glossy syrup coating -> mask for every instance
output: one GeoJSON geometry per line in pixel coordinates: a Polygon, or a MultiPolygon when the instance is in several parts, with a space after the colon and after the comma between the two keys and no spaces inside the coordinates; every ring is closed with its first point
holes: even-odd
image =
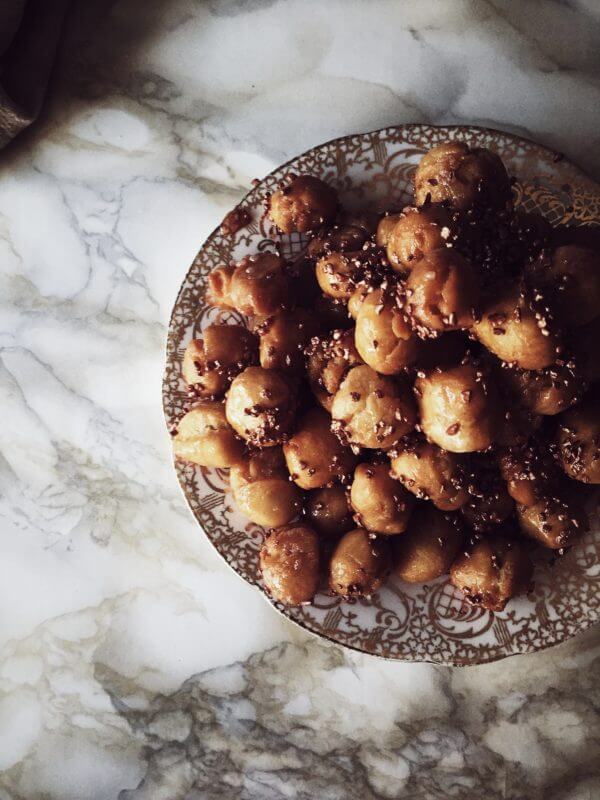
{"type": "Polygon", "coordinates": [[[302,524],[295,524],[274,530],[266,539],[260,551],[260,564],[264,585],[275,600],[289,606],[299,605],[311,601],[317,591],[319,582],[319,547],[317,534],[309,526],[302,524]]]}
{"type": "Polygon", "coordinates": [[[273,253],[263,253],[246,257],[236,266],[220,267],[212,271],[208,277],[208,299],[214,305],[233,308],[245,315],[271,315],[291,304],[291,285],[284,259],[273,253]]]}
{"type": "Polygon", "coordinates": [[[283,442],[291,432],[295,417],[296,403],[296,392],[290,380],[283,374],[274,370],[266,370],[260,367],[250,366],[234,379],[227,394],[225,409],[228,422],[243,439],[255,447],[269,447],[283,442]]]}
{"type": "Polygon", "coordinates": [[[258,342],[257,336],[241,325],[213,324],[202,330],[202,338],[191,340],[185,349],[182,365],[182,374],[188,386],[193,387],[195,395],[209,399],[217,399],[225,393],[233,378],[247,366],[257,362],[258,342]]]}
{"type": "Polygon", "coordinates": [[[369,596],[378,590],[383,584],[390,570],[390,554],[388,542],[383,538],[372,538],[364,528],[355,528],[344,535],[338,543],[331,557],[329,568],[329,586],[334,593],[344,597],[361,596],[369,596]]]}
{"type": "Polygon", "coordinates": [[[336,225],[312,239],[309,243],[307,249],[307,255],[312,258],[318,258],[330,253],[336,252],[343,253],[359,251],[369,236],[369,225],[358,219],[354,219],[351,221],[336,225]]]}
{"type": "Polygon", "coordinates": [[[302,175],[291,179],[287,185],[276,191],[271,195],[269,203],[268,216],[280,231],[286,233],[311,231],[332,223],[337,213],[339,205],[337,193],[332,187],[315,176],[307,175],[302,175]]]}
{"type": "Polygon", "coordinates": [[[453,517],[442,512],[428,504],[419,504],[412,515],[406,532],[393,540],[393,549],[394,571],[397,576],[410,583],[419,583],[431,581],[447,573],[461,547],[464,538],[461,527],[453,517]]]}
{"type": "Polygon", "coordinates": [[[317,400],[326,410],[331,411],[334,397],[348,371],[354,366],[362,364],[363,362],[355,347],[355,331],[353,327],[347,330],[336,329],[332,331],[328,337],[313,339],[308,349],[307,360],[307,375],[310,386],[317,400]]]}
{"type": "Polygon", "coordinates": [[[510,202],[511,194],[510,181],[503,163],[498,156],[485,148],[469,147],[465,142],[449,141],[430,149],[422,158],[415,173],[415,197],[417,205],[428,203],[446,203],[456,210],[465,210],[474,207],[504,207],[510,202]]]}
{"type": "Polygon", "coordinates": [[[507,486],[500,472],[495,458],[487,456],[471,457],[469,480],[467,486],[468,500],[461,508],[461,513],[471,528],[478,533],[485,532],[506,521],[512,514],[515,508],[515,503],[508,491],[507,486]]]}
{"type": "Polygon", "coordinates": [[[176,458],[207,467],[224,468],[230,466],[242,457],[244,449],[243,444],[237,437],[227,421],[223,402],[207,401],[196,405],[184,415],[177,425],[177,430],[173,438],[173,451],[176,458]]]}
{"type": "Polygon", "coordinates": [[[537,308],[534,299],[515,285],[508,288],[499,296],[491,300],[484,309],[480,319],[475,324],[473,330],[479,341],[501,360],[527,370],[541,370],[554,364],[559,353],[557,337],[552,330],[552,321],[547,309],[542,303],[537,308]]]}
{"type": "Polygon", "coordinates": [[[587,324],[600,315],[600,252],[591,248],[572,244],[559,247],[552,251],[543,251],[538,260],[533,266],[531,272],[531,279],[535,286],[546,294],[557,313],[558,318],[568,327],[578,327],[587,324]]]}
{"type": "Polygon", "coordinates": [[[396,213],[387,213],[379,220],[376,231],[375,241],[378,246],[384,248],[388,245],[393,229],[402,216],[402,212],[396,213]]]}
{"type": "Polygon", "coordinates": [[[312,312],[303,308],[297,308],[289,312],[280,312],[272,316],[260,319],[255,328],[260,340],[259,352],[261,366],[266,369],[275,369],[296,374],[303,371],[305,362],[305,350],[312,338],[319,332],[319,322],[312,312]]]}
{"type": "Polygon", "coordinates": [[[415,362],[419,353],[420,341],[413,331],[407,315],[402,306],[401,299],[395,285],[375,289],[367,294],[356,315],[355,340],[356,348],[365,363],[381,374],[390,375],[398,373],[415,362]]]}
{"type": "Polygon", "coordinates": [[[320,535],[330,538],[338,537],[354,527],[353,514],[348,498],[346,489],[340,485],[334,485],[312,491],[309,495],[305,505],[306,516],[310,524],[320,535]]]}
{"type": "Polygon", "coordinates": [[[390,476],[389,463],[361,463],[356,467],[350,491],[350,502],[356,514],[356,521],[369,531],[386,535],[401,534],[405,530],[414,504],[414,499],[399,482],[390,476]]]}
{"type": "Polygon", "coordinates": [[[559,462],[566,474],[572,479],[589,484],[600,484],[600,400],[598,396],[598,390],[586,397],[582,403],[560,415],[557,421],[556,440],[559,462]]]}
{"type": "Polygon", "coordinates": [[[460,457],[453,453],[443,450],[420,435],[404,437],[390,453],[391,459],[391,472],[406,488],[420,500],[429,500],[439,509],[445,511],[457,510],[466,502],[469,496],[466,489],[466,477],[460,457]]]}
{"type": "Polygon", "coordinates": [[[230,472],[230,484],[234,501],[238,510],[256,524],[269,528],[282,526],[290,522],[300,513],[302,505],[301,492],[290,479],[281,447],[274,447],[252,453],[232,466],[230,472]]]}
{"type": "Polygon", "coordinates": [[[473,326],[480,297],[478,281],[471,264],[454,249],[445,248],[430,252],[419,261],[409,274],[406,286],[407,308],[419,332],[424,336],[459,329],[467,329],[473,326]]]}
{"type": "Polygon", "coordinates": [[[299,420],[295,433],[283,446],[287,466],[292,480],[303,489],[314,489],[326,486],[337,479],[344,479],[352,473],[356,458],[349,447],[342,445],[339,439],[330,429],[331,420],[326,411],[320,408],[312,408],[299,420]]]}
{"type": "Polygon", "coordinates": [[[453,212],[443,206],[435,205],[428,205],[421,208],[410,207],[405,208],[387,235],[386,246],[387,257],[393,269],[399,272],[408,273],[433,251],[445,248],[447,244],[452,244],[457,240],[456,223],[453,212]]]}
{"type": "Polygon", "coordinates": [[[578,503],[563,489],[557,489],[553,494],[545,496],[534,504],[529,506],[516,505],[517,519],[522,533],[538,542],[547,548],[559,550],[569,547],[587,530],[587,520],[578,503]]]}
{"type": "Polygon", "coordinates": [[[368,366],[355,366],[348,372],[334,398],[332,406],[333,428],[342,440],[354,445],[377,449],[386,449],[392,446],[404,435],[414,428],[416,421],[416,408],[410,389],[400,380],[380,375],[368,366]]]}
{"type": "Polygon", "coordinates": [[[557,473],[556,466],[546,449],[538,444],[534,438],[526,442],[513,447],[500,448],[497,454],[497,458],[500,472],[507,485],[507,491],[517,504],[528,507],[533,506],[545,496],[552,492],[552,487],[557,483],[557,473]]]}
{"type": "Polygon", "coordinates": [[[498,377],[504,381],[514,397],[515,402],[522,405],[535,415],[552,416],[560,413],[579,401],[585,391],[586,385],[574,361],[563,361],[542,370],[520,370],[516,368],[504,369],[498,377]]]}
{"type": "Polygon", "coordinates": [[[460,554],[453,564],[450,572],[451,583],[465,595],[466,600],[472,604],[494,611],[502,611],[510,598],[527,590],[531,582],[532,565],[525,549],[518,541],[500,536],[487,536],[475,544],[470,551],[460,554]]]}
{"type": "Polygon", "coordinates": [[[331,252],[321,257],[317,262],[315,272],[318,283],[323,292],[334,299],[347,301],[352,295],[361,276],[360,254],[355,252],[331,252]]]}
{"type": "Polygon", "coordinates": [[[493,442],[499,421],[499,406],[495,388],[483,370],[471,362],[447,369],[435,370],[417,379],[415,386],[420,412],[422,430],[429,439],[443,449],[456,453],[486,450],[493,442]]]}

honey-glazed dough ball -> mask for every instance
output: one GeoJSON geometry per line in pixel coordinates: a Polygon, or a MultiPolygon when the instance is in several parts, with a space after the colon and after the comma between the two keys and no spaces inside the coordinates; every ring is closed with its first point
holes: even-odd
{"type": "Polygon", "coordinates": [[[333,330],[328,338],[315,340],[309,351],[307,366],[308,379],[312,390],[319,403],[327,410],[331,411],[334,397],[347,373],[352,367],[363,363],[355,347],[355,332],[352,328],[347,330],[333,330]]]}
{"type": "Polygon", "coordinates": [[[389,462],[377,464],[361,463],[356,468],[350,492],[350,501],[357,515],[357,521],[368,530],[382,534],[400,534],[405,530],[414,504],[414,499],[399,482],[389,476],[389,462]]]}
{"type": "Polygon", "coordinates": [[[600,382],[600,348],[597,346],[600,341],[600,316],[591,322],[574,330],[571,338],[570,345],[574,354],[576,363],[583,379],[590,383],[600,382]]]}
{"type": "Polygon", "coordinates": [[[300,419],[295,434],[282,446],[291,479],[303,489],[313,489],[325,486],[337,479],[342,479],[350,475],[356,462],[356,458],[349,447],[344,446],[330,428],[331,421],[327,412],[320,408],[312,408],[300,419]]]}
{"type": "Polygon", "coordinates": [[[393,451],[391,462],[391,470],[395,478],[419,499],[429,500],[439,509],[445,511],[457,510],[467,501],[466,478],[460,457],[443,449],[419,436],[409,436],[399,442],[393,451]]]}
{"type": "Polygon", "coordinates": [[[293,606],[310,602],[318,590],[319,578],[319,547],[317,534],[308,525],[296,524],[274,530],[264,542],[260,552],[260,565],[264,584],[271,596],[277,601],[289,606],[293,606]]]}
{"type": "Polygon", "coordinates": [[[321,257],[317,262],[315,271],[318,284],[323,292],[334,299],[347,301],[355,291],[357,283],[360,279],[362,267],[360,260],[360,253],[354,252],[331,252],[321,257]]]}
{"type": "Polygon", "coordinates": [[[485,450],[493,443],[499,420],[498,398],[494,387],[484,373],[473,364],[462,364],[456,367],[434,371],[423,377],[418,378],[415,385],[420,412],[422,430],[429,439],[443,449],[457,453],[485,450]]]}
{"type": "Polygon", "coordinates": [[[347,312],[350,317],[355,320],[357,319],[360,309],[366,299],[368,298],[370,291],[363,287],[360,287],[354,290],[347,303],[347,312]]]}
{"type": "Polygon", "coordinates": [[[256,331],[260,338],[260,365],[266,369],[278,369],[283,372],[298,373],[303,371],[305,363],[305,350],[313,336],[317,335],[319,324],[315,316],[308,310],[301,308],[297,308],[289,312],[280,312],[272,316],[260,320],[256,327],[256,331]]]}
{"type": "Polygon", "coordinates": [[[315,490],[310,493],[305,507],[308,520],[318,533],[329,538],[337,537],[354,527],[353,514],[348,499],[346,490],[341,484],[315,490]]]}
{"type": "Polygon", "coordinates": [[[471,528],[477,532],[484,532],[508,519],[515,509],[515,502],[507,490],[507,486],[498,468],[496,460],[485,457],[479,458],[474,457],[471,462],[468,489],[469,498],[461,508],[461,512],[471,528]]]}
{"type": "Polygon", "coordinates": [[[447,202],[453,209],[462,210],[484,206],[501,207],[507,205],[511,198],[510,180],[503,164],[498,156],[485,148],[471,147],[461,141],[449,141],[435,147],[423,156],[415,174],[415,196],[417,205],[422,205],[429,201],[433,203],[447,202]]]}
{"type": "Polygon", "coordinates": [[[177,430],[173,438],[173,451],[176,458],[206,467],[225,468],[230,466],[242,457],[244,450],[243,444],[237,437],[227,421],[223,402],[203,402],[195,406],[183,416],[177,425],[177,430]]]}
{"type": "Polygon", "coordinates": [[[301,493],[295,484],[290,481],[283,453],[280,447],[274,447],[255,452],[232,466],[230,472],[230,484],[235,504],[239,511],[254,523],[268,528],[281,526],[291,522],[301,511],[301,493]]]}
{"type": "Polygon", "coordinates": [[[303,175],[293,178],[288,184],[271,195],[269,205],[268,216],[278,229],[284,233],[301,232],[307,232],[331,224],[337,213],[339,205],[337,193],[333,188],[315,176],[307,175],[303,175]]]}
{"type": "Polygon", "coordinates": [[[396,224],[400,219],[402,215],[402,211],[397,213],[384,215],[380,220],[377,227],[375,240],[377,245],[383,248],[387,247],[391,234],[396,224]]]}
{"type": "Polygon", "coordinates": [[[597,393],[590,395],[579,405],[567,411],[559,417],[556,438],[558,449],[559,462],[567,475],[574,480],[589,484],[600,484],[600,402],[597,393]]]}
{"type": "Polygon", "coordinates": [[[320,235],[313,238],[309,243],[307,249],[307,255],[312,258],[318,258],[329,253],[336,252],[342,253],[359,251],[369,236],[368,230],[358,220],[354,223],[336,225],[320,235]]]}
{"type": "Polygon", "coordinates": [[[515,400],[535,415],[555,415],[565,410],[578,401],[584,393],[586,386],[574,362],[570,361],[535,371],[531,370],[507,369],[502,370],[501,377],[511,390],[515,400]]]}
{"type": "Polygon", "coordinates": [[[273,253],[263,253],[246,257],[236,266],[220,267],[212,271],[208,277],[208,300],[214,305],[233,308],[243,314],[265,316],[273,314],[291,304],[291,283],[285,269],[285,260],[273,253]]]}
{"type": "Polygon", "coordinates": [[[387,540],[372,538],[363,528],[356,528],[345,534],[337,545],[332,555],[329,568],[329,586],[334,593],[344,597],[359,596],[369,596],[378,590],[383,584],[389,572],[390,564],[389,546],[387,540]]]}
{"type": "Polygon", "coordinates": [[[416,410],[412,395],[408,387],[399,381],[380,375],[367,365],[354,367],[348,372],[334,398],[331,412],[334,422],[334,430],[342,439],[352,444],[369,448],[384,449],[391,447],[404,435],[414,428],[416,421],[416,410]]]}
{"type": "Polygon", "coordinates": [[[451,583],[463,593],[467,601],[472,604],[494,611],[502,611],[509,599],[528,590],[531,580],[533,568],[528,555],[523,546],[516,541],[499,536],[487,536],[476,544],[469,552],[459,555],[450,571],[451,583]]]}
{"type": "Polygon", "coordinates": [[[401,579],[410,583],[422,583],[434,580],[448,572],[461,547],[463,540],[461,526],[449,515],[445,514],[428,504],[419,504],[415,509],[409,522],[407,532],[393,540],[394,555],[394,572],[401,579]]]}
{"type": "Polygon", "coordinates": [[[513,447],[502,448],[497,455],[501,475],[506,482],[508,492],[517,504],[529,507],[534,505],[551,492],[551,487],[557,482],[556,468],[549,454],[542,449],[534,439],[523,444],[513,447]]]}
{"type": "Polygon", "coordinates": [[[548,297],[562,322],[571,327],[586,325],[600,315],[600,253],[590,248],[577,245],[566,245],[557,248],[552,252],[544,251],[532,268],[532,279],[536,287],[541,289],[548,297]]]}
{"type": "Polygon", "coordinates": [[[474,271],[469,262],[454,249],[446,248],[430,252],[419,261],[410,273],[407,282],[407,306],[411,316],[420,330],[422,328],[425,335],[459,329],[469,329],[473,324],[480,295],[478,282],[474,271]]]}
{"type": "Polygon", "coordinates": [[[356,317],[355,338],[356,349],[366,364],[381,374],[392,375],[413,364],[418,356],[420,341],[412,330],[409,319],[399,303],[397,293],[392,286],[390,289],[379,288],[369,293],[361,304],[356,317]]]}
{"type": "Polygon", "coordinates": [[[296,396],[291,383],[283,374],[273,370],[266,370],[260,367],[250,366],[233,380],[227,395],[225,409],[228,422],[245,441],[257,447],[267,447],[282,443],[288,437],[293,425],[296,407],[296,396]]]}
{"type": "Polygon", "coordinates": [[[517,519],[522,532],[528,537],[551,549],[561,549],[571,546],[587,528],[587,520],[575,502],[569,497],[567,492],[563,490],[543,498],[531,506],[525,506],[517,505],[517,519]]]}
{"type": "Polygon", "coordinates": [[[188,386],[193,387],[196,394],[207,399],[217,399],[225,393],[233,378],[247,366],[257,361],[258,339],[252,332],[240,325],[214,324],[207,327],[202,333],[202,338],[191,340],[185,350],[182,365],[182,374],[188,386]]]}
{"type": "Polygon", "coordinates": [[[442,206],[429,205],[422,208],[405,208],[387,237],[386,248],[388,259],[393,269],[400,272],[410,272],[422,259],[435,250],[446,248],[446,244],[453,244],[457,239],[456,226],[452,212],[442,206]]]}
{"type": "Polygon", "coordinates": [[[478,340],[501,360],[527,370],[540,370],[552,365],[556,361],[558,341],[550,328],[550,321],[544,312],[534,310],[531,303],[517,287],[507,289],[503,295],[492,300],[485,309],[480,320],[476,322],[473,329],[478,340]]]}

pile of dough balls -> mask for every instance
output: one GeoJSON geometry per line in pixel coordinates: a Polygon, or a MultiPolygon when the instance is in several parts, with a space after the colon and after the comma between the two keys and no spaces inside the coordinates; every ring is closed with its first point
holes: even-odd
{"type": "Polygon", "coordinates": [[[341,597],[369,596],[380,588],[391,573],[409,583],[431,582],[446,574],[469,603],[501,611],[511,597],[532,587],[532,551],[541,546],[563,554],[586,530],[584,503],[587,487],[600,483],[600,416],[597,345],[600,328],[600,258],[592,237],[575,228],[552,229],[543,218],[524,214],[512,206],[510,178],[497,154],[453,140],[426,152],[414,175],[414,205],[377,214],[344,210],[334,189],[313,175],[291,176],[270,198],[267,214],[279,234],[308,234],[308,248],[292,265],[275,252],[263,252],[214,270],[209,277],[209,301],[247,316],[248,326],[212,324],[186,347],[181,368],[192,403],[173,434],[175,457],[206,467],[229,468],[232,499],[242,514],[266,530],[260,558],[263,583],[274,599],[287,605],[307,604],[324,585],[341,597]]]}

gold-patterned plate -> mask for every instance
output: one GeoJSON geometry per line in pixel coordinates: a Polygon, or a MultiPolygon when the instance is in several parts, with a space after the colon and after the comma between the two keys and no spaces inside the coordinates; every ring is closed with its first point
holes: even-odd
{"type": "MultiPolygon", "coordinates": [[[[412,173],[425,150],[451,137],[497,151],[516,180],[515,189],[517,204],[526,211],[542,212],[552,224],[600,224],[600,187],[556,153],[530,141],[506,133],[475,127],[437,127],[426,125],[403,125],[340,138],[311,149],[269,174],[241,202],[252,214],[252,222],[232,237],[215,230],[201,248],[183,282],[170,321],[162,399],[167,423],[170,428],[189,407],[180,362],[187,342],[214,320],[244,322],[240,315],[211,308],[205,302],[206,276],[214,267],[275,246],[270,230],[262,217],[265,199],[288,173],[315,173],[336,187],[346,207],[399,207],[410,201],[412,173]]],[[[390,659],[464,665],[482,663],[551,646],[589,627],[600,619],[600,526],[594,509],[591,531],[583,541],[559,560],[546,559],[537,565],[535,587],[531,595],[511,600],[503,612],[494,613],[468,605],[445,578],[425,585],[409,585],[395,578],[370,599],[343,600],[320,592],[313,604],[290,609],[273,603],[278,610],[307,630],[345,646],[390,659]]],[[[228,487],[227,472],[177,462],[177,474],[188,503],[200,526],[223,558],[245,580],[263,590],[258,575],[258,552],[265,532],[235,512],[228,487]]],[[[295,234],[277,238],[285,257],[293,257],[302,251],[306,240],[295,234]]]]}

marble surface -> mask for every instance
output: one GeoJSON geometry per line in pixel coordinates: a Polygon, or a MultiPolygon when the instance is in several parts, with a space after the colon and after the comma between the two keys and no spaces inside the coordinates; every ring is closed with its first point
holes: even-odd
{"type": "Polygon", "coordinates": [[[176,485],[159,399],[166,323],[180,282],[200,243],[256,178],[296,152],[337,135],[411,121],[482,123],[526,134],[565,152],[600,179],[600,6],[593,0],[479,2],[366,0],[88,0],[74,4],[46,110],[39,124],[0,155],[0,800],[288,800],[423,798],[591,800],[600,796],[600,630],[595,629],[551,651],[466,670],[385,663],[328,645],[291,626],[220,562],[191,519],[176,485]]]}

